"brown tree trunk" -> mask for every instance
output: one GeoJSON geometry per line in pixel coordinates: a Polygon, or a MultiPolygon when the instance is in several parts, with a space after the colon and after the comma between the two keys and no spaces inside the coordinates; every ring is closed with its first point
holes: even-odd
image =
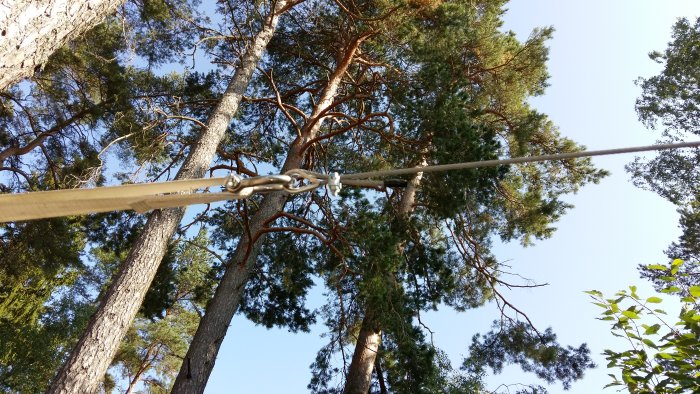
{"type": "Polygon", "coordinates": [[[1,3],[0,10],[0,90],[4,90],[13,84],[31,75],[44,64],[53,52],[75,38],[102,22],[126,1],[124,0],[89,0],[85,1],[57,0],[8,0],[1,3]]]}
{"type": "Polygon", "coordinates": [[[375,362],[375,369],[380,389],[380,394],[388,394],[388,392],[383,374],[383,371],[381,365],[381,359],[376,357],[375,362]]]}
{"type": "MultiPolygon", "coordinates": [[[[372,318],[366,315],[363,320],[357,340],[350,367],[346,379],[346,383],[344,389],[344,394],[367,394],[371,385],[372,372],[375,364],[377,354],[381,340],[381,331],[378,325],[374,323],[372,318]]],[[[371,311],[367,310],[368,314],[371,311]]]]}
{"type": "MultiPolygon", "coordinates": [[[[245,286],[257,259],[259,240],[265,235],[264,230],[271,218],[283,210],[289,194],[277,192],[266,195],[258,209],[249,222],[249,233],[253,235],[252,247],[249,239],[241,239],[214,294],[207,307],[172,389],[172,393],[183,394],[203,393],[210,374],[214,366],[219,349],[232,319],[240,303],[245,286]]],[[[327,111],[332,105],[340,84],[361,43],[367,36],[363,36],[352,42],[345,50],[344,56],[329,79],[314,110],[301,134],[290,147],[286,160],[282,168],[281,173],[302,167],[303,161],[302,147],[318,135],[327,111]]]]}
{"type": "MultiPolygon", "coordinates": [[[[114,356],[122,339],[131,325],[170,242],[184,214],[184,208],[154,211],[150,216],[142,232],[99,305],[97,312],[92,317],[84,334],[50,386],[48,393],[90,393],[95,392],[114,356]]],[[[216,150],[237,110],[254,70],[275,30],[280,16],[292,1],[279,0],[263,27],[250,44],[221,100],[210,116],[208,123],[177,174],[176,179],[187,179],[203,177],[210,165],[216,150]]]]}
{"type": "MultiPolygon", "coordinates": [[[[376,357],[381,341],[381,329],[379,324],[373,318],[379,314],[368,305],[365,310],[365,315],[358,336],[353,356],[348,372],[344,389],[344,394],[364,394],[368,393],[370,388],[373,368],[377,362],[376,357]]],[[[416,191],[424,174],[420,172],[410,181],[400,201],[397,213],[406,219],[414,209],[416,191]]],[[[421,164],[423,166],[427,164],[424,160],[421,164]]],[[[402,248],[398,244],[397,247],[402,248]]]]}

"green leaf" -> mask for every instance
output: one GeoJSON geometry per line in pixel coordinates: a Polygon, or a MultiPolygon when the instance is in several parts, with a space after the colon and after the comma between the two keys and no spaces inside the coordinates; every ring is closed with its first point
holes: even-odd
{"type": "Polygon", "coordinates": [[[624,382],[629,384],[633,384],[635,383],[634,380],[631,375],[628,371],[623,371],[622,378],[624,382]]]}
{"type": "Polygon", "coordinates": [[[646,338],[645,338],[641,340],[643,341],[642,342],[648,346],[654,349],[658,349],[658,346],[652,341],[646,338]]]}
{"type": "Polygon", "coordinates": [[[622,315],[623,315],[631,319],[639,319],[639,318],[638,314],[633,311],[629,310],[625,310],[627,311],[622,311],[622,315]]]}
{"type": "Polygon", "coordinates": [[[700,286],[691,286],[689,289],[690,294],[694,296],[695,297],[700,297],[700,286]]]}
{"type": "Polygon", "coordinates": [[[634,332],[630,331],[627,331],[625,332],[628,338],[631,338],[637,340],[642,340],[642,338],[636,335],[634,332]]]}
{"type": "Polygon", "coordinates": [[[661,303],[662,301],[662,299],[658,297],[650,297],[645,301],[648,303],[661,303]]]}
{"type": "Polygon", "coordinates": [[[652,265],[648,265],[645,267],[651,270],[665,270],[669,268],[667,267],[662,265],[656,264],[650,264],[652,265]]]}
{"type": "Polygon", "coordinates": [[[654,325],[647,327],[644,333],[644,334],[649,335],[656,334],[659,330],[661,326],[659,325],[661,324],[654,324],[654,325]]]}
{"type": "Polygon", "coordinates": [[[623,383],[617,382],[614,382],[606,384],[603,388],[607,388],[610,387],[623,385],[623,383]]]}

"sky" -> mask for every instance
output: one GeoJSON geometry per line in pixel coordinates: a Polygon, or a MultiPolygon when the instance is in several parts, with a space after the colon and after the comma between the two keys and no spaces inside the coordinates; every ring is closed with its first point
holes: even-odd
{"type": "MultiPolygon", "coordinates": [[[[623,169],[634,155],[594,158],[592,162],[612,173],[597,185],[589,185],[566,200],[576,206],[556,224],[557,230],[552,237],[525,249],[518,243],[498,246],[494,254],[519,274],[549,286],[506,293],[510,300],[525,311],[538,328],[553,327],[561,344],[577,345],[587,342],[599,368],[588,371],[584,379],[573,384],[568,393],[616,392],[614,388],[602,389],[610,380],[604,358],[600,354],[605,348],[624,349],[625,343],[611,335],[609,324],[595,319],[601,312],[582,291],[595,289],[611,294],[632,284],[638,285],[640,295],[651,295],[652,288],[637,275],[636,265],[668,262],[662,251],[680,235],[675,207],[655,194],[634,187],[623,169]]],[[[680,17],[697,18],[700,14],[700,2],[691,0],[615,0],[601,1],[513,0],[508,4],[504,27],[525,40],[534,27],[553,26],[556,30],[550,43],[550,86],[544,95],[530,101],[538,110],[549,115],[564,135],[592,149],[602,149],[652,144],[658,133],[645,129],[637,119],[633,104],[641,91],[633,82],[639,77],[656,75],[661,68],[646,56],[653,50],[663,50],[670,38],[672,24],[680,17]]],[[[310,375],[309,367],[318,349],[326,343],[320,336],[325,327],[318,325],[309,333],[291,334],[285,330],[257,327],[236,315],[224,341],[205,393],[306,393],[310,375]]],[[[433,331],[435,344],[448,353],[456,367],[466,351],[473,334],[487,331],[498,313],[493,304],[480,309],[459,314],[444,308],[437,312],[422,315],[422,319],[433,331]]],[[[489,388],[494,389],[502,384],[525,383],[542,383],[513,367],[489,379],[489,388]]],[[[565,393],[560,385],[546,386],[551,394],[565,393]]]]}

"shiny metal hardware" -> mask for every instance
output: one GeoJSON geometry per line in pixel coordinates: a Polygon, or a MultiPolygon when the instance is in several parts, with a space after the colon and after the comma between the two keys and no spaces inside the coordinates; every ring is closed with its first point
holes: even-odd
{"type": "Polygon", "coordinates": [[[295,169],[287,172],[284,174],[293,178],[294,182],[286,190],[292,194],[296,194],[316,189],[327,182],[327,176],[307,170],[295,169]]]}
{"type": "Polygon", "coordinates": [[[340,181],[340,175],[336,172],[332,172],[328,178],[328,181],[327,186],[332,196],[337,197],[339,192],[342,188],[342,185],[340,181]]]}
{"type": "Polygon", "coordinates": [[[226,179],[224,184],[224,188],[228,191],[233,192],[237,189],[240,184],[242,180],[242,178],[238,175],[231,172],[226,179]]]}
{"type": "Polygon", "coordinates": [[[230,174],[227,178],[224,184],[224,188],[229,192],[239,195],[248,196],[257,192],[261,193],[279,191],[285,191],[291,194],[296,194],[315,189],[321,185],[326,183],[325,175],[303,170],[292,170],[283,175],[271,175],[248,178],[243,178],[235,174],[230,174]]]}

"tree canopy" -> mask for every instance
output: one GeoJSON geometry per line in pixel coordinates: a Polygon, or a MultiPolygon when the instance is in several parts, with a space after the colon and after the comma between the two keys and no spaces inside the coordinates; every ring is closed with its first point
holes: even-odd
{"type": "MultiPolygon", "coordinates": [[[[105,389],[202,392],[233,314],[239,313],[263,327],[282,326],[302,333],[318,320],[327,325],[329,342],[311,362],[313,392],[353,392],[354,372],[372,390],[382,392],[467,392],[484,389],[487,368],[497,373],[507,364],[516,364],[548,384],[559,381],[566,389],[592,365],[587,345],[561,346],[550,329],[542,330],[498,291],[509,284],[499,275],[505,268],[492,250],[493,241],[529,243],[552,236],[555,222],[571,208],[562,197],[606,175],[585,158],[407,177],[408,187],[344,188],[337,200],[322,190],[292,196],[277,192],[205,207],[181,223],[183,210],[155,211],[146,216],[125,212],[5,224],[0,227],[0,349],[0,389],[27,392],[44,391],[62,363],[57,384],[76,378],[70,367],[87,346],[86,331],[99,326],[111,349],[94,360],[105,365],[86,380],[105,389]],[[490,332],[475,336],[463,364],[455,369],[429,338],[420,313],[446,307],[466,313],[489,302],[498,302],[502,312],[490,332]],[[123,322],[105,331],[103,312],[117,294],[130,308],[123,322]],[[363,336],[374,342],[376,354],[360,368],[353,357],[363,336]],[[326,303],[319,311],[307,304],[308,293],[316,285],[325,288],[326,303]],[[156,237],[159,245],[139,261],[137,255],[156,237]]],[[[230,171],[248,177],[297,169],[350,172],[578,151],[584,148],[562,135],[548,117],[527,103],[546,89],[549,28],[535,29],[524,42],[502,28],[504,0],[400,1],[219,1],[214,8],[183,0],[128,1],[116,15],[55,52],[41,71],[28,81],[0,93],[0,186],[4,193],[171,179],[230,171]]],[[[542,385],[532,384],[525,392],[544,392],[542,385]]]]}
{"type": "MultiPolygon", "coordinates": [[[[672,28],[672,38],[664,52],[655,51],[649,54],[650,59],[662,65],[663,69],[659,75],[639,79],[638,84],[642,89],[642,94],[635,104],[640,120],[652,130],[660,129],[662,140],[673,141],[693,135],[700,135],[698,124],[700,89],[698,77],[700,70],[700,19],[693,21],[682,17],[672,28]]],[[[635,184],[655,192],[679,207],[681,235],[665,252],[670,259],[680,259],[692,262],[698,261],[700,244],[697,237],[700,224],[697,208],[700,191],[697,187],[700,176],[700,149],[660,152],[657,157],[647,161],[638,158],[627,166],[635,184]]],[[[670,271],[652,270],[645,266],[639,266],[642,276],[652,281],[658,291],[668,285],[660,278],[670,276],[670,271]]],[[[681,267],[685,274],[675,277],[683,284],[689,286],[700,282],[700,272],[695,264],[686,264],[681,267]]]]}
{"type": "MultiPolygon", "coordinates": [[[[671,260],[670,264],[639,265],[641,277],[650,280],[659,294],[646,297],[638,295],[637,286],[617,292],[611,299],[595,289],[587,292],[594,300],[594,304],[604,309],[599,320],[612,322],[612,335],[626,339],[629,348],[621,351],[610,349],[604,350],[609,367],[620,371],[610,375],[613,380],[608,386],[623,386],[631,393],[674,393],[698,391],[698,349],[700,345],[698,341],[698,298],[700,294],[700,271],[698,267],[698,230],[700,223],[698,215],[698,149],[687,151],[663,152],[648,162],[639,158],[627,166],[635,184],[656,192],[678,206],[682,235],[664,252],[671,260]],[[678,318],[670,321],[662,296],[666,294],[679,297],[680,305],[678,318]]],[[[698,75],[700,64],[700,18],[693,22],[684,18],[678,20],[672,28],[672,38],[664,52],[654,51],[648,55],[654,61],[664,66],[659,75],[637,80],[643,92],[635,105],[640,119],[649,129],[661,129],[661,139],[668,141],[675,141],[700,132],[698,126],[700,81],[698,75]]]]}

